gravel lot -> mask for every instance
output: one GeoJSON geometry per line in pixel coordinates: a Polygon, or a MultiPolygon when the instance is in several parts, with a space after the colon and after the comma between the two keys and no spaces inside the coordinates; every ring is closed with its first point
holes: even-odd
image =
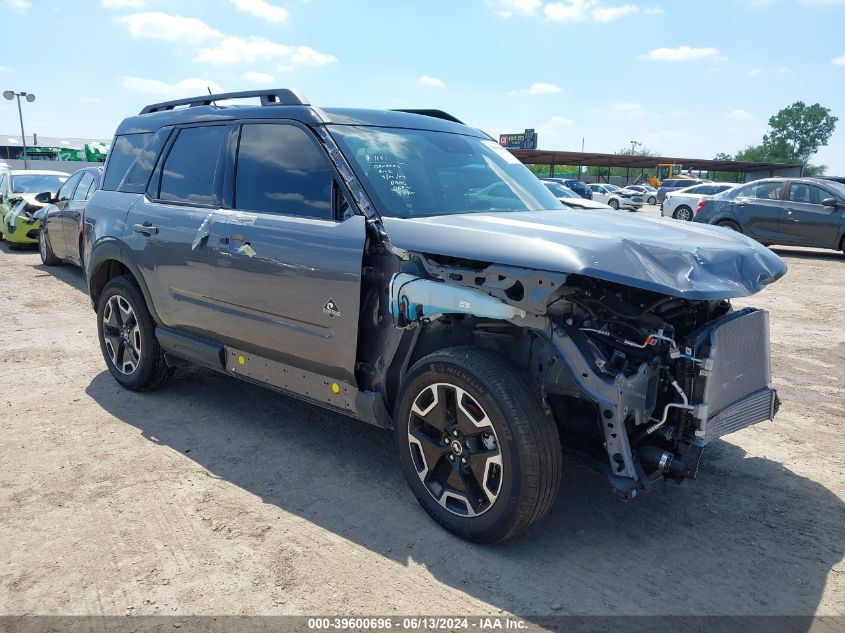
{"type": "Polygon", "coordinates": [[[784,403],[777,419],[728,436],[707,449],[698,481],[666,485],[628,505],[615,500],[601,476],[567,463],[561,493],[549,516],[518,541],[495,547],[472,546],[439,529],[416,503],[401,476],[388,433],[294,400],[202,370],[183,370],[165,390],[139,395],[120,389],[105,369],[82,273],[74,267],[44,268],[36,251],[12,252],[2,245],[0,257],[0,614],[432,614],[455,615],[512,613],[528,617],[552,614],[845,614],[845,454],[845,258],[841,253],[777,248],[791,269],[783,280],[739,305],[756,305],[771,310],[775,381],[784,403]]]}

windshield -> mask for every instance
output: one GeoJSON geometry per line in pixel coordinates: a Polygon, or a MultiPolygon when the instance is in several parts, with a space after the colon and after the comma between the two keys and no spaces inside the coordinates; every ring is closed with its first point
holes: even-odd
{"type": "Polygon", "coordinates": [[[560,184],[552,182],[544,182],[545,186],[558,198],[581,198],[576,193],[560,184]]]}
{"type": "Polygon", "coordinates": [[[544,210],[559,210],[560,204],[552,193],[511,153],[491,140],[450,133],[421,130],[333,125],[329,128],[381,213],[392,217],[417,217],[491,211],[544,210]]]}
{"type": "Polygon", "coordinates": [[[828,187],[838,195],[841,199],[845,199],[845,184],[840,183],[836,181],[826,181],[825,184],[828,187]]]}
{"type": "Polygon", "coordinates": [[[621,187],[615,185],[609,184],[604,185],[604,187],[610,191],[615,192],[621,190],[621,187]]]}
{"type": "Polygon", "coordinates": [[[12,178],[12,188],[14,193],[34,193],[36,194],[48,191],[55,194],[64,182],[68,179],[69,175],[42,175],[34,174],[32,175],[14,175],[12,178]]]}

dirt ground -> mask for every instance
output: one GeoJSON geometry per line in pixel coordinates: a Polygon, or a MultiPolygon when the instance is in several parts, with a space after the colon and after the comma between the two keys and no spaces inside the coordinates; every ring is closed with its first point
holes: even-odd
{"type": "Polygon", "coordinates": [[[44,268],[36,251],[12,252],[2,245],[0,257],[0,614],[217,614],[516,614],[528,617],[552,614],[845,614],[845,256],[831,252],[777,248],[791,269],[784,279],[740,304],[771,310],[775,382],[784,403],[777,419],[733,434],[707,448],[698,480],[660,486],[630,504],[615,500],[601,476],[567,462],[561,492],[550,514],[519,540],[502,546],[474,546],[447,534],[428,518],[405,485],[387,432],[204,370],[182,370],[168,388],[139,395],[120,388],[106,371],[81,270],[68,266],[44,268]]]}

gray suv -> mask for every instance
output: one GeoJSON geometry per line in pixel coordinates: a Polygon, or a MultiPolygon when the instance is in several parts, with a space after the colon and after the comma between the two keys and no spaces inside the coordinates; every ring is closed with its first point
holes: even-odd
{"type": "Polygon", "coordinates": [[[118,126],[100,190],[90,199],[85,222],[86,273],[105,363],[118,383],[135,391],[161,386],[187,362],[276,390],[393,431],[398,458],[414,496],[440,525],[478,543],[502,541],[521,533],[550,509],[561,481],[562,447],[605,475],[617,496],[629,500],[661,480],[694,478],[704,447],[721,435],[774,416],[778,399],[771,388],[767,312],[753,309],[731,310],[730,298],[753,294],[785,273],[783,261],[751,239],[723,229],[592,212],[566,213],[542,182],[491,137],[438,110],[378,111],[313,107],[294,91],[271,90],[199,97],[151,105],[118,126]],[[214,105],[219,101],[259,97],[260,105],[214,105]]]}

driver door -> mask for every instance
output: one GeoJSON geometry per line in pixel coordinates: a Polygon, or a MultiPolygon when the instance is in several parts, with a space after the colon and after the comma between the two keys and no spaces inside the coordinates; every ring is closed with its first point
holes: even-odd
{"type": "Polygon", "coordinates": [[[68,256],[69,250],[65,241],[63,224],[64,216],[75,189],[83,176],[83,172],[77,172],[66,181],[59,190],[56,196],[56,200],[48,210],[44,218],[43,223],[51,249],[57,257],[64,258],[68,256]]]}

